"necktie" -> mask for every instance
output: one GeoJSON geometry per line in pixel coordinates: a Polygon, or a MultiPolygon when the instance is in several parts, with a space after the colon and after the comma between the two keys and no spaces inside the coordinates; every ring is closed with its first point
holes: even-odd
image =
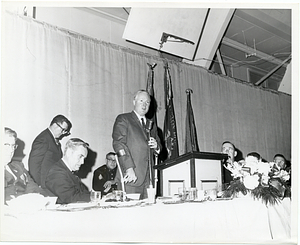
{"type": "Polygon", "coordinates": [[[142,125],[145,132],[146,132],[146,125],[144,119],[145,118],[141,118],[142,125]]]}

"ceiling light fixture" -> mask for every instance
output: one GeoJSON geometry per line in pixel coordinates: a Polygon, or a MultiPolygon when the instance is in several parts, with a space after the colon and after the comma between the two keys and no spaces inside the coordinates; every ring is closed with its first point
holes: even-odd
{"type": "MultiPolygon", "coordinates": [[[[245,54],[245,57],[248,58],[252,56],[256,56],[256,50],[255,39],[253,39],[254,48],[253,46],[253,48],[254,52],[250,53],[249,52],[245,54]]],[[[242,31],[244,39],[244,44],[247,46],[249,51],[250,51],[250,48],[247,43],[245,36],[244,31],[242,31]]]]}

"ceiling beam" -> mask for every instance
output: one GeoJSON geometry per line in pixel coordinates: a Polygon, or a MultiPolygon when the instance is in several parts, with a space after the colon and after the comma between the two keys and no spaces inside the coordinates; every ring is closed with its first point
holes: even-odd
{"type": "Polygon", "coordinates": [[[220,43],[235,10],[236,9],[215,9],[211,8],[213,9],[209,9],[208,15],[205,23],[204,24],[204,28],[202,34],[199,39],[198,46],[193,61],[185,61],[185,62],[204,67],[204,68],[209,69],[220,43]]]}
{"type": "Polygon", "coordinates": [[[120,17],[106,12],[101,10],[98,8],[88,7],[84,7],[84,8],[98,13],[111,18],[121,21],[125,23],[127,22],[127,20],[120,17]]]}
{"type": "MultiPolygon", "coordinates": [[[[282,60],[278,59],[273,56],[267,54],[256,49],[254,49],[246,45],[240,43],[231,39],[224,37],[222,41],[222,45],[223,44],[236,49],[242,51],[246,53],[253,53],[257,54],[255,56],[259,58],[263,59],[271,63],[278,65],[282,65],[282,60]]],[[[285,64],[282,66],[286,66],[286,64],[285,64]]]]}
{"type": "Polygon", "coordinates": [[[257,86],[261,85],[261,84],[275,72],[284,64],[288,62],[291,58],[291,54],[288,58],[281,62],[281,64],[280,64],[273,69],[264,76],[258,81],[254,84],[257,86]]]}
{"type": "Polygon", "coordinates": [[[220,55],[220,50],[218,49],[216,53],[220,67],[220,68],[222,72],[222,74],[226,76],[227,74],[226,73],[226,69],[225,69],[221,54],[220,55]]]}

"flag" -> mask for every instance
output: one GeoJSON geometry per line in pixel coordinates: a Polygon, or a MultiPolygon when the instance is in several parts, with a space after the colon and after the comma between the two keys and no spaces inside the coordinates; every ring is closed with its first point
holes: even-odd
{"type": "Polygon", "coordinates": [[[178,143],[175,115],[174,111],[173,98],[171,80],[171,78],[168,65],[166,63],[165,68],[164,79],[165,101],[165,109],[164,130],[164,139],[165,145],[167,152],[167,159],[172,159],[179,156],[178,143]]]}
{"type": "Polygon", "coordinates": [[[185,153],[192,152],[199,152],[199,148],[197,138],[196,126],[195,124],[193,111],[191,103],[191,95],[192,91],[191,89],[187,89],[186,91],[187,95],[187,106],[186,125],[186,134],[185,149],[185,153]]]}
{"type": "MultiPolygon", "coordinates": [[[[150,96],[151,100],[150,106],[148,111],[146,115],[146,117],[152,121],[153,123],[153,127],[155,126],[157,129],[156,109],[157,107],[156,99],[155,101],[154,94],[153,84],[154,82],[154,69],[157,64],[155,63],[151,64],[147,63],[147,64],[149,67],[148,75],[147,80],[146,90],[150,96]]],[[[157,187],[158,176],[157,175],[157,169],[156,171],[152,168],[150,168],[150,185],[157,187]]],[[[152,165],[152,166],[157,164],[156,161],[158,161],[158,155],[156,154],[154,154],[155,158],[155,162],[152,165]]],[[[153,157],[151,161],[151,153],[149,150],[149,155],[150,165],[151,163],[153,159],[153,157]]]]}
{"type": "Polygon", "coordinates": [[[155,63],[151,64],[147,63],[147,64],[149,67],[148,75],[147,80],[146,90],[149,94],[151,98],[151,101],[148,113],[146,115],[148,119],[152,120],[155,125],[157,126],[156,114],[156,110],[157,106],[156,101],[154,97],[154,91],[153,87],[154,79],[154,69],[157,64],[155,63]]]}

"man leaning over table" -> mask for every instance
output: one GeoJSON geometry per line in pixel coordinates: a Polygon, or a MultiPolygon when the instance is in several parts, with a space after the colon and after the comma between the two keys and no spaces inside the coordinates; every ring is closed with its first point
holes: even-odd
{"type": "Polygon", "coordinates": [[[4,175],[5,181],[4,179],[5,193],[5,202],[11,199],[24,194],[31,193],[39,193],[43,195],[46,195],[45,191],[38,186],[31,177],[27,170],[25,168],[22,162],[12,160],[15,150],[17,147],[16,141],[17,139],[17,133],[13,130],[9,128],[5,127],[4,132],[2,139],[2,161],[4,165],[4,175]]]}
{"type": "Polygon", "coordinates": [[[70,135],[70,130],[72,126],[71,122],[63,115],[56,115],[52,120],[49,127],[40,133],[33,141],[31,150],[29,156],[28,164],[29,168],[29,172],[36,183],[40,186],[45,189],[45,179],[48,171],[51,166],[60,159],[62,158],[62,154],[61,145],[59,141],[65,136],[70,135]]]}
{"type": "Polygon", "coordinates": [[[88,144],[82,140],[77,138],[72,138],[67,141],[62,159],[60,160],[51,167],[47,175],[45,183],[47,188],[56,196],[58,197],[57,202],[59,204],[64,204],[80,202],[90,202],[90,193],[88,189],[82,182],[79,177],[72,173],[75,171],[78,171],[80,167],[84,162],[84,160],[87,156],[88,150],[88,144]]]}

